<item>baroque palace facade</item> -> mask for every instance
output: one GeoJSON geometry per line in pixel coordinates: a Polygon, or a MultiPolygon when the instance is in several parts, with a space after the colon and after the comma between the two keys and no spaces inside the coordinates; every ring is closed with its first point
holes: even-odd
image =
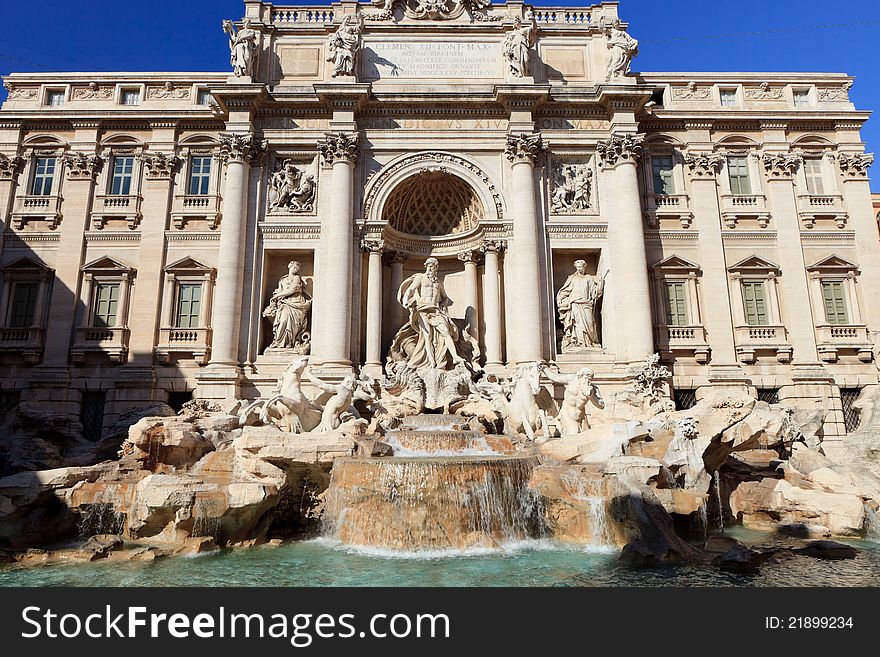
{"type": "Polygon", "coordinates": [[[0,270],[0,378],[5,408],[20,403],[81,419],[84,433],[96,437],[122,414],[148,403],[258,396],[270,392],[293,354],[309,354],[312,370],[331,381],[353,371],[379,375],[406,311],[397,301],[401,283],[435,257],[452,318],[478,344],[478,362],[488,373],[506,373],[516,362],[543,361],[565,373],[589,366],[602,390],[622,390],[636,365],[655,352],[671,370],[675,401],[685,408],[709,387],[746,388],[762,399],[828,409],[825,438],[847,433],[850,405],[861,388],[879,384],[875,350],[880,323],[880,249],[860,128],[868,118],[847,97],[853,80],[844,74],[632,73],[637,46],[613,1],[585,8],[534,7],[517,2],[390,0],[371,5],[346,0],[318,8],[245,0],[245,20],[225,23],[233,73],[11,74],[3,79],[9,95],[0,112],[0,270]]]}

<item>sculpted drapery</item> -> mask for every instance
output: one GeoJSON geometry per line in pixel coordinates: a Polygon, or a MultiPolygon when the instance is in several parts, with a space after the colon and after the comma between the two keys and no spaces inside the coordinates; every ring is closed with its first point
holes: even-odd
{"type": "Polygon", "coordinates": [[[303,280],[299,275],[300,263],[293,261],[288,264],[288,274],[282,277],[272,295],[263,315],[273,319],[273,340],[269,348],[282,349],[292,349],[305,354],[308,350],[310,339],[308,328],[308,313],[312,302],[303,280]]]}
{"type": "Polygon", "coordinates": [[[570,275],[557,294],[557,307],[564,331],[562,347],[564,351],[596,346],[600,345],[598,326],[596,314],[596,307],[604,291],[604,277],[587,275],[585,261],[579,259],[575,264],[576,272],[570,275]]]}
{"type": "Polygon", "coordinates": [[[251,21],[245,18],[241,29],[236,32],[234,26],[231,21],[223,21],[223,27],[229,36],[230,61],[235,77],[245,77],[253,75],[257,48],[256,42],[257,38],[257,32],[250,28],[251,21]]]}

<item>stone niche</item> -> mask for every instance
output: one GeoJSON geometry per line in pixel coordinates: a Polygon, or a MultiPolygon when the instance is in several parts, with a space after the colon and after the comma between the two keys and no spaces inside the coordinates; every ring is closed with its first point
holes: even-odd
{"type": "MultiPolygon", "coordinates": [[[[554,249],[552,253],[552,283],[553,289],[552,304],[554,323],[554,340],[557,354],[562,354],[562,348],[563,326],[560,320],[556,300],[556,295],[567,279],[575,270],[574,264],[576,260],[585,260],[587,267],[587,274],[594,275],[598,272],[600,253],[597,249],[565,250],[554,249]]],[[[605,342],[602,332],[602,302],[600,301],[598,308],[598,317],[600,341],[605,342]]],[[[601,349],[597,347],[597,351],[601,349]]]]}
{"type": "MultiPolygon", "coordinates": [[[[262,291],[260,298],[260,307],[256,310],[260,318],[259,345],[259,354],[265,354],[273,339],[273,319],[269,317],[263,317],[263,312],[269,304],[270,299],[277,286],[280,279],[288,273],[288,263],[295,260],[300,263],[299,275],[304,279],[305,287],[309,294],[313,299],[315,294],[314,265],[314,254],[312,250],[278,250],[276,251],[267,251],[265,255],[262,291]]],[[[311,310],[308,314],[309,330],[311,334],[311,310]]]]}

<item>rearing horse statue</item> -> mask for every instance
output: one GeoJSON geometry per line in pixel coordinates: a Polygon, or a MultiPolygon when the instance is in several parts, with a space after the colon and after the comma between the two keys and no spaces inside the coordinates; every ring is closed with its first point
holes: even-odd
{"type": "Polygon", "coordinates": [[[322,411],[306,397],[301,388],[301,378],[309,360],[304,357],[295,360],[286,368],[279,379],[275,394],[269,398],[256,400],[243,409],[239,415],[240,424],[245,425],[255,420],[254,415],[259,410],[258,420],[265,425],[271,423],[290,433],[299,433],[312,431],[320,424],[322,411]]]}

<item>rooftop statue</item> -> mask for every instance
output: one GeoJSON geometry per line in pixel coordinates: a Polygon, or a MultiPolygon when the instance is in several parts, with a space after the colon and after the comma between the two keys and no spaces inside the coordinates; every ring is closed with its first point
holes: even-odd
{"type": "Polygon", "coordinates": [[[632,37],[622,28],[619,19],[615,18],[605,28],[605,32],[608,39],[607,46],[610,51],[610,58],[606,73],[606,81],[625,77],[629,72],[632,59],[638,55],[638,41],[632,37]]]}
{"type": "Polygon", "coordinates": [[[235,27],[232,21],[226,20],[222,23],[224,31],[229,35],[230,63],[233,68],[233,72],[236,77],[253,77],[257,50],[257,31],[250,28],[251,20],[246,17],[242,24],[242,28],[236,32],[235,27]]]}
{"type": "Polygon", "coordinates": [[[523,25],[519,18],[515,19],[512,30],[507,33],[503,42],[502,51],[511,73],[515,77],[529,76],[529,60],[531,48],[536,44],[537,26],[534,14],[531,15],[531,23],[523,25]]]}
{"type": "Polygon", "coordinates": [[[355,59],[362,46],[363,19],[361,14],[344,16],[342,23],[329,38],[328,44],[329,56],[326,61],[333,63],[334,69],[332,76],[355,76],[355,59]]]}

